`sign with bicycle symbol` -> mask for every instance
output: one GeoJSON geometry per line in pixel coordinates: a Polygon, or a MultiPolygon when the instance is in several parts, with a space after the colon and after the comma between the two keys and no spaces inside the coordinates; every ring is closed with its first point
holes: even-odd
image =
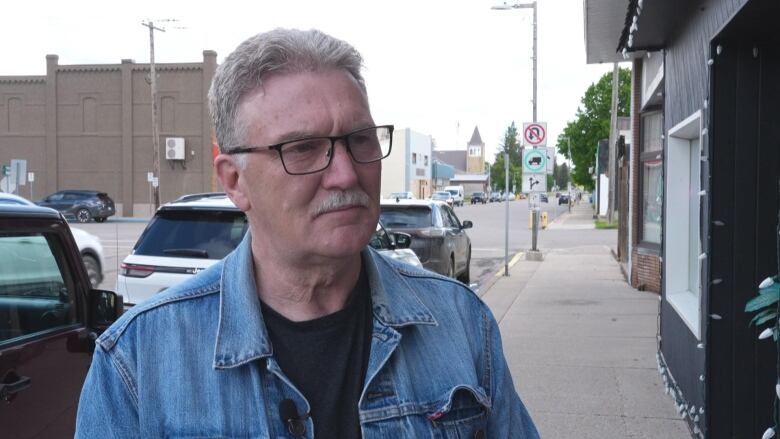
{"type": "Polygon", "coordinates": [[[526,148],[523,152],[523,173],[546,173],[547,161],[546,149],[534,149],[526,148]]]}
{"type": "Polygon", "coordinates": [[[547,122],[539,122],[529,123],[523,123],[523,135],[524,145],[537,146],[546,146],[546,134],[547,122]]]}

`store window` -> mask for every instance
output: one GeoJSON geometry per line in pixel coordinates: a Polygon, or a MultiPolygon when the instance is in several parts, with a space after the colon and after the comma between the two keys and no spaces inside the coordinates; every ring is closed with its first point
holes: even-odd
{"type": "Polygon", "coordinates": [[[416,153],[412,153],[412,164],[416,164],[417,162],[417,155],[416,153]]]}
{"type": "Polygon", "coordinates": [[[640,181],[641,187],[641,216],[640,241],[660,250],[662,226],[662,216],[664,191],[663,176],[663,114],[660,110],[642,114],[641,119],[640,181]]]}

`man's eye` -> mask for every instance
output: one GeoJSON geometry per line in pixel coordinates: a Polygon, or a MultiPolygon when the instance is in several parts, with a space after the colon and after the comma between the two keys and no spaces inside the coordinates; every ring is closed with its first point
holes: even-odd
{"type": "Polygon", "coordinates": [[[318,145],[321,143],[314,140],[307,140],[309,141],[304,141],[292,143],[285,146],[284,151],[285,154],[291,154],[300,155],[310,153],[317,150],[319,147],[318,145]]]}

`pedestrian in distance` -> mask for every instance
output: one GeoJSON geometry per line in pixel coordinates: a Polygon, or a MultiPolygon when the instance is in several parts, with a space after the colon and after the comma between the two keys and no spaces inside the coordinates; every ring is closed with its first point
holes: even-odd
{"type": "Polygon", "coordinates": [[[221,153],[214,161],[215,173],[230,199],[247,215],[249,229],[240,245],[226,258],[196,276],[133,307],[97,339],[94,358],[80,397],[76,437],[408,438],[432,437],[539,438],[535,426],[516,392],[504,355],[497,323],[486,305],[465,284],[389,259],[367,246],[379,219],[381,160],[392,152],[393,125],[376,125],[370,111],[360,55],[351,45],[318,31],[278,29],[253,36],[239,45],[216,70],[209,94],[209,105],[221,153]]]}

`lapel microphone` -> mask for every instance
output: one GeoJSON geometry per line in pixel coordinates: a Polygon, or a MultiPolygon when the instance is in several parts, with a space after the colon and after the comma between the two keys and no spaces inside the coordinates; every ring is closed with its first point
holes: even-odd
{"type": "Polygon", "coordinates": [[[279,414],[283,423],[285,423],[290,434],[297,437],[303,437],[305,433],[306,427],[304,421],[309,417],[308,413],[302,416],[298,414],[297,408],[294,402],[290,399],[283,399],[279,405],[279,414]]]}

